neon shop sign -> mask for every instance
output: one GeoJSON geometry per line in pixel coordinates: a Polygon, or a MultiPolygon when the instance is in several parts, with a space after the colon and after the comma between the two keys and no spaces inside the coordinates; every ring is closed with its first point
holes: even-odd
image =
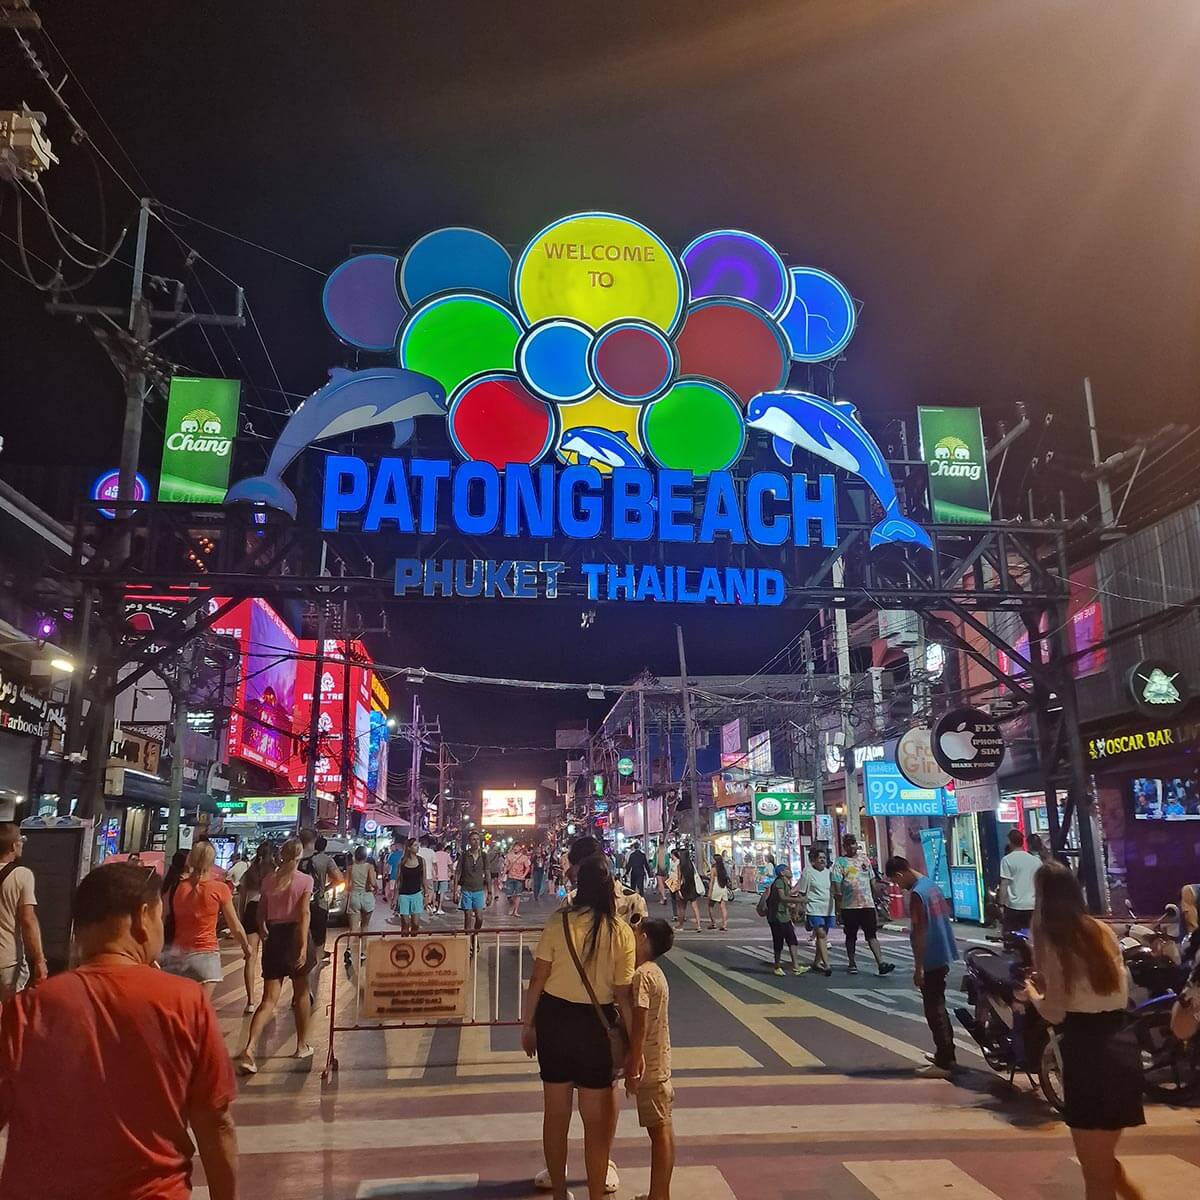
{"type": "MultiPolygon", "coordinates": [[[[417,421],[441,422],[459,461],[388,456],[372,466],[352,455],[328,459],[320,505],[324,530],[353,517],[364,532],[434,533],[446,518],[462,534],[696,544],[837,545],[834,476],[793,473],[796,450],[862,478],[883,510],[870,544],[931,544],[927,532],[903,513],[884,457],[852,406],[786,387],[791,365],[837,358],[853,335],[857,310],[845,286],[816,267],[789,267],[764,240],[737,230],[719,230],[699,236],[677,256],[654,232],[628,217],[586,212],[558,220],[536,234],[515,261],[494,238],[473,229],[443,228],[421,238],[401,257],[372,253],[351,258],[330,273],[322,302],[328,324],[348,345],[391,358],[387,363],[354,371],[339,370],[290,417],[262,474],[234,485],[226,501],[272,507],[296,516],[297,503],[282,474],[309,444],[375,426],[390,427],[397,450],[412,437],[417,421]],[[732,471],[753,435],[765,436],[782,470],[756,472],[736,488],[732,471]]],[[[784,598],[780,571],[584,564],[581,569],[589,598],[776,604],[784,598]]],[[[563,564],[505,560],[475,568],[475,560],[399,561],[397,594],[556,596],[563,564]]]]}

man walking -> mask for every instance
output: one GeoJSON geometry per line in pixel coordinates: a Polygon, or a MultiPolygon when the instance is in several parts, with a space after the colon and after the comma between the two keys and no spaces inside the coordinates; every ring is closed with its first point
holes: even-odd
{"type": "Polygon", "coordinates": [[[855,835],[847,834],[843,839],[843,855],[835,860],[832,870],[832,879],[835,889],[835,899],[841,912],[845,934],[849,974],[857,974],[856,949],[858,935],[862,932],[876,962],[879,975],[883,976],[894,970],[894,963],[884,962],[877,934],[877,918],[872,887],[873,869],[865,851],[860,849],[855,835]]]}
{"type": "Polygon", "coordinates": [[[144,868],[120,861],[94,869],[80,883],[73,901],[74,932],[81,963],[6,1003],[0,1023],[0,1123],[8,1132],[0,1195],[55,1200],[127,1200],[131,1197],[185,1198],[191,1194],[193,1140],[200,1153],[210,1200],[234,1200],[237,1193],[237,1137],[230,1109],[236,1090],[232,1067],[213,1008],[199,984],[152,968],[163,947],[162,878],[144,868]]]}
{"type": "Polygon", "coordinates": [[[501,882],[504,874],[505,854],[498,840],[493,842],[487,853],[487,865],[490,887],[488,904],[490,904],[493,898],[498,899],[501,894],[501,882]]]}
{"type": "Polygon", "coordinates": [[[491,890],[487,859],[481,847],[481,840],[478,831],[469,833],[467,848],[459,856],[455,876],[456,888],[464,918],[464,932],[468,934],[477,933],[482,929],[483,910],[491,901],[491,890]]]}
{"type": "Polygon", "coordinates": [[[1023,835],[1019,829],[1013,828],[1007,836],[1008,851],[1001,860],[999,902],[1002,909],[1002,932],[1008,933],[1030,929],[1035,899],[1034,875],[1043,864],[1041,858],[1025,850],[1023,835]]]}
{"type": "Polygon", "coordinates": [[[441,915],[445,911],[444,907],[447,895],[450,889],[451,869],[451,857],[447,846],[443,844],[437,844],[434,850],[433,862],[434,884],[434,906],[433,911],[441,915]]]}
{"type": "Polygon", "coordinates": [[[885,870],[888,878],[909,893],[910,938],[915,964],[913,982],[922,997],[925,1017],[934,1039],[935,1052],[928,1066],[918,1069],[916,1075],[925,1078],[949,1078],[956,1066],[956,1057],[953,1030],[945,1005],[945,992],[950,964],[959,957],[951,920],[951,907],[935,882],[914,870],[905,858],[897,856],[887,862],[885,870]]]}
{"type": "Polygon", "coordinates": [[[644,893],[649,867],[648,860],[640,844],[636,844],[634,848],[629,855],[626,864],[630,887],[640,895],[644,893]]]}
{"type": "Polygon", "coordinates": [[[323,959],[331,956],[325,948],[328,926],[330,900],[329,889],[345,881],[332,856],[327,853],[327,839],[311,829],[303,829],[300,833],[302,856],[298,864],[298,869],[314,878],[312,897],[310,904],[310,925],[312,938],[323,959]]]}
{"type": "Polygon", "coordinates": [[[427,910],[432,910],[434,906],[434,898],[436,893],[435,876],[435,854],[432,837],[425,836],[420,839],[418,850],[418,855],[424,863],[424,905],[427,910]]]}
{"type": "Polygon", "coordinates": [[[35,986],[46,979],[47,971],[36,908],[35,883],[33,873],[19,863],[24,840],[16,823],[4,822],[0,824],[0,1006],[28,984],[35,986]]]}

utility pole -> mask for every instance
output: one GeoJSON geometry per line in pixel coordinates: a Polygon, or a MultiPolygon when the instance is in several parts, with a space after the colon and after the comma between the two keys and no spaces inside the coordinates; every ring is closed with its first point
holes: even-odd
{"type": "Polygon", "coordinates": [[[190,688],[195,642],[188,642],[182,649],[178,662],[174,702],[172,749],[167,831],[165,845],[165,855],[168,862],[179,848],[179,838],[184,780],[184,763],[188,708],[187,700],[190,688]]]}
{"type": "MultiPolygon", "coordinates": [[[[861,838],[860,804],[854,756],[851,749],[854,732],[850,719],[853,685],[850,662],[848,626],[845,608],[835,604],[833,613],[842,732],[843,772],[845,781],[846,831],[857,838],[861,838]]],[[[840,557],[832,566],[832,582],[835,589],[844,587],[844,563],[840,557]]]]}
{"type": "Polygon", "coordinates": [[[125,408],[120,457],[118,499],[129,500],[134,498],[135,478],[139,460],[145,399],[147,393],[144,348],[148,348],[151,334],[150,310],[143,293],[144,270],[149,216],[149,199],[143,198],[140,202],[128,324],[136,353],[125,376],[125,408]]]}
{"type": "Polygon", "coordinates": [[[439,837],[444,835],[445,823],[447,784],[447,774],[448,768],[446,743],[439,740],[438,755],[438,789],[437,808],[438,830],[439,837]]]}
{"type": "Polygon", "coordinates": [[[649,858],[648,806],[648,794],[650,787],[649,757],[647,741],[645,688],[646,682],[644,674],[638,684],[638,771],[640,784],[641,802],[642,846],[644,852],[649,858]]]}
{"type": "Polygon", "coordinates": [[[700,847],[699,800],[696,776],[696,738],[694,730],[682,627],[676,624],[677,641],[680,669],[680,683],[685,727],[686,749],[685,783],[690,797],[694,846],[693,853],[698,856],[700,847]]]}
{"type": "Polygon", "coordinates": [[[420,800],[421,736],[419,697],[415,693],[413,699],[411,733],[412,737],[412,746],[409,784],[411,836],[419,836],[421,823],[419,810],[420,800]]]}
{"type": "Polygon", "coordinates": [[[1098,436],[1090,378],[1084,377],[1084,391],[1091,447],[1093,467],[1095,468],[1102,529],[1112,529],[1115,523],[1110,485],[1107,476],[1103,473],[1100,455],[1098,436]]]}

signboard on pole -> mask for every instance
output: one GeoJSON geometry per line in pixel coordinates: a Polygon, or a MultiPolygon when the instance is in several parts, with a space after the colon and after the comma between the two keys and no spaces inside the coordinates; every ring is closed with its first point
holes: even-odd
{"type": "Polygon", "coordinates": [[[988,523],[991,519],[985,451],[980,410],[976,408],[949,408],[919,407],[918,412],[922,456],[928,468],[929,498],[934,522],[963,523],[988,523]]]}
{"type": "Polygon", "coordinates": [[[233,442],[237,432],[240,392],[240,382],[226,379],[173,377],[170,384],[158,497],[160,501],[183,503],[222,503],[228,487],[233,442]]]}
{"type": "Polygon", "coordinates": [[[815,799],[812,794],[786,791],[758,792],[754,798],[754,819],[759,822],[786,821],[812,821],[815,815],[815,799]]]}
{"type": "Polygon", "coordinates": [[[905,779],[894,762],[874,761],[864,764],[864,784],[866,815],[872,817],[944,816],[948,812],[945,789],[917,787],[905,779]]]}
{"type": "Polygon", "coordinates": [[[372,939],[367,946],[366,970],[360,1015],[363,1020],[406,1020],[416,1022],[466,1017],[467,938],[390,938],[372,939]]]}

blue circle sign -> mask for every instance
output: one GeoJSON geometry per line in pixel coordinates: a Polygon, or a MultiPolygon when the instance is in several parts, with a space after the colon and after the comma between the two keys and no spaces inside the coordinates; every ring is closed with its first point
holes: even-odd
{"type": "MultiPolygon", "coordinates": [[[[106,500],[117,500],[119,496],[120,473],[117,468],[102,473],[94,482],[91,489],[91,499],[95,501],[106,500]]],[[[141,473],[135,473],[132,501],[149,501],[151,493],[149,482],[141,473]]],[[[97,510],[99,514],[109,519],[116,519],[116,509],[102,508],[97,510]]]]}
{"type": "Polygon", "coordinates": [[[815,268],[802,267],[790,269],[795,294],[780,323],[791,350],[792,360],[803,362],[823,362],[840,354],[854,335],[857,314],[853,299],[843,284],[830,274],[815,268]]]}

